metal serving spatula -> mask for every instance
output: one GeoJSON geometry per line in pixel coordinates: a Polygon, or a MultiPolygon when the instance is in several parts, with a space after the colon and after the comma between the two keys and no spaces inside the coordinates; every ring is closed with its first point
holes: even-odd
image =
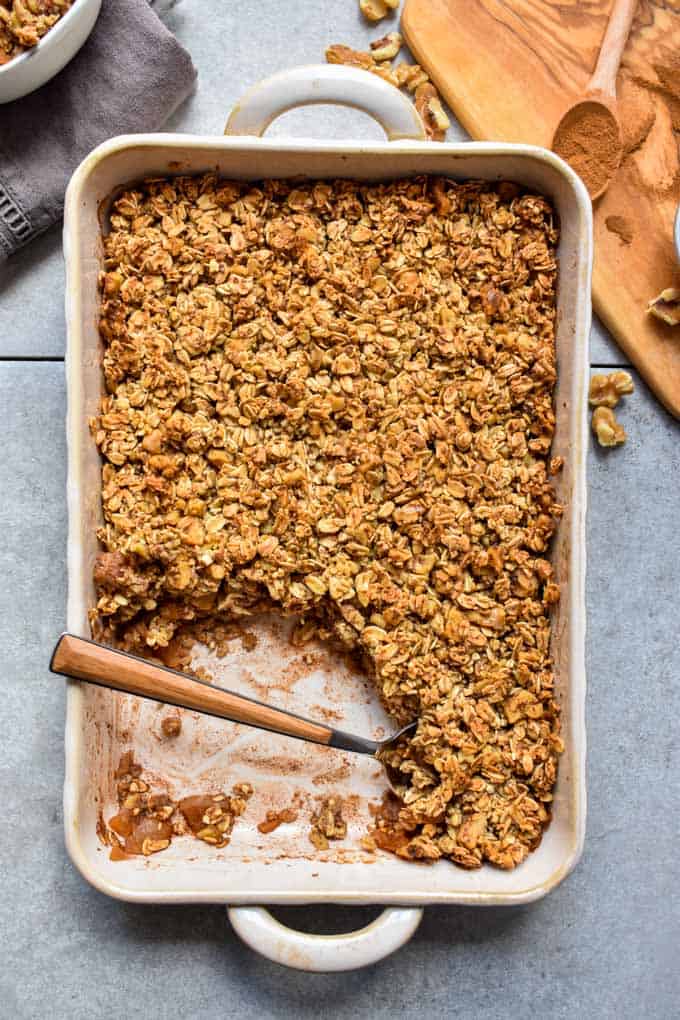
{"type": "Polygon", "coordinates": [[[377,741],[349,734],[208,683],[144,659],[65,632],[57,641],[50,663],[51,672],[130,694],[150,699],[334,748],[376,757],[385,749],[416,728],[416,722],[411,722],[386,739],[377,741]]]}

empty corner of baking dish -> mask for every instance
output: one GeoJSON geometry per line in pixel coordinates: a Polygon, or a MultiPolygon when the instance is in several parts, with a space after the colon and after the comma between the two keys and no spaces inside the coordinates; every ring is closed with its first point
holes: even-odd
{"type": "Polygon", "coordinates": [[[66,703],[65,742],[65,773],[63,791],[64,839],[67,852],[74,866],[85,880],[94,888],[108,896],[116,899],[131,902],[150,898],[112,883],[97,866],[97,862],[82,844],[78,799],[78,779],[83,767],[83,737],[82,730],[75,722],[77,715],[82,712],[82,690],[79,682],[73,681],[68,683],[66,703]]]}
{"type": "Polygon", "coordinates": [[[127,890],[119,888],[111,884],[95,866],[84,850],[80,842],[78,827],[76,820],[67,814],[67,808],[65,799],[64,810],[65,814],[64,823],[65,847],[73,865],[83,878],[96,890],[112,898],[124,901],[128,901],[134,898],[126,894],[127,890]]]}
{"type": "Polygon", "coordinates": [[[517,901],[527,904],[538,901],[557,889],[571,874],[580,862],[583,853],[584,843],[583,838],[580,838],[571,851],[565,862],[542,884],[530,890],[517,901]]]}
{"type": "Polygon", "coordinates": [[[105,874],[103,870],[97,867],[97,860],[85,850],[81,842],[78,818],[74,803],[70,801],[68,789],[64,789],[64,825],[65,847],[73,865],[87,883],[99,892],[113,899],[124,902],[158,902],[162,897],[146,891],[115,884],[105,874]]]}
{"type": "Polygon", "coordinates": [[[554,871],[542,882],[525,890],[520,890],[517,894],[513,895],[511,900],[505,900],[510,905],[523,905],[532,903],[542,899],[549,894],[555,891],[572,873],[576,868],[581,860],[583,854],[585,838],[585,809],[582,818],[574,837],[574,841],[564,859],[554,871]]]}

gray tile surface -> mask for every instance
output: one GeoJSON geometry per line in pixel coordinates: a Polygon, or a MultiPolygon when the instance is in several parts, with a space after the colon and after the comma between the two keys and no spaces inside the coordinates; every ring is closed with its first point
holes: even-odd
{"type": "MultiPolygon", "coordinates": [[[[366,50],[369,40],[396,27],[395,18],[369,27],[360,15],[355,0],[319,4],[318,0],[296,0],[292,3],[271,0],[160,0],[155,4],[167,25],[190,51],[199,73],[198,88],[167,125],[168,130],[199,134],[221,134],[229,111],[246,87],[275,72],[298,65],[323,61],[325,47],[332,43],[342,43],[366,50]]],[[[0,357],[63,357],[65,340],[63,320],[63,269],[58,226],[38,240],[0,269],[0,357]]],[[[362,112],[330,107],[289,111],[270,128],[270,134],[330,138],[382,138],[381,129],[362,112]]],[[[592,338],[593,363],[606,365],[627,363],[623,355],[600,325],[594,326],[592,338]]],[[[451,140],[467,138],[456,123],[448,134],[451,140]]]]}
{"type": "MultiPolygon", "coordinates": [[[[2,874],[0,881],[0,925],[4,938],[0,977],[0,1016],[21,1020],[49,1015],[57,1020],[91,1020],[111,1013],[144,1017],[334,1017],[519,1018],[531,1016],[668,1020],[677,1015],[679,914],[677,717],[680,713],[677,580],[680,431],[640,383],[620,413],[631,439],[624,448],[605,455],[591,450],[589,469],[588,667],[589,815],[585,855],[574,874],[546,900],[528,907],[508,909],[429,909],[415,939],[396,956],[366,971],[347,975],[307,975],[284,970],[257,957],[232,935],[222,908],[132,906],[109,900],[87,886],[70,865],[63,848],[61,816],[63,689],[46,671],[51,644],[63,624],[65,596],[64,419],[65,402],[62,364],[0,364],[0,431],[5,449],[0,461],[0,524],[4,538],[0,608],[3,624],[5,719],[0,775],[2,874]]],[[[284,908],[276,912],[286,922],[316,931],[351,930],[373,916],[369,909],[284,908]]]]}

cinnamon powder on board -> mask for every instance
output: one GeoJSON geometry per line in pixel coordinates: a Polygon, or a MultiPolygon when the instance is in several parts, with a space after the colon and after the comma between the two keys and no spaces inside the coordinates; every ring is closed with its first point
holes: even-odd
{"type": "Polygon", "coordinates": [[[561,121],[555,134],[553,148],[580,176],[591,195],[595,194],[607,184],[618,168],[621,146],[619,133],[613,115],[596,103],[583,102],[577,105],[561,121]]]}
{"type": "Polygon", "coordinates": [[[629,244],[633,241],[634,233],[632,223],[625,217],[617,215],[611,215],[606,217],[605,221],[605,225],[610,232],[615,233],[625,244],[629,244]]]}

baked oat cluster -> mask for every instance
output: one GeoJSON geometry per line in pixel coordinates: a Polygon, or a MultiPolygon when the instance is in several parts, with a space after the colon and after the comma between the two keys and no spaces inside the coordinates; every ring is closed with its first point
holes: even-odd
{"type": "Polygon", "coordinates": [[[95,637],[140,653],[164,655],[195,625],[219,627],[271,608],[299,617],[297,641],[315,634],[338,641],[361,657],[396,723],[418,718],[417,732],[386,757],[401,780],[399,801],[379,813],[368,842],[409,859],[447,858],[464,867],[515,867],[538,843],[548,822],[561,742],[549,645],[551,608],[560,595],[547,554],[560,512],[547,471],[554,424],[556,227],[549,203],[510,184],[464,183],[425,177],[376,185],[351,181],[243,183],[205,176],[149,180],[118,197],[104,244],[101,315],[106,393],[92,429],[103,458],[103,550],[94,569],[98,600],[91,614],[95,637]]]}
{"type": "Polygon", "coordinates": [[[37,45],[40,40],[67,11],[73,5],[73,0],[0,0],[0,66],[7,63],[15,57],[37,45]]]}

